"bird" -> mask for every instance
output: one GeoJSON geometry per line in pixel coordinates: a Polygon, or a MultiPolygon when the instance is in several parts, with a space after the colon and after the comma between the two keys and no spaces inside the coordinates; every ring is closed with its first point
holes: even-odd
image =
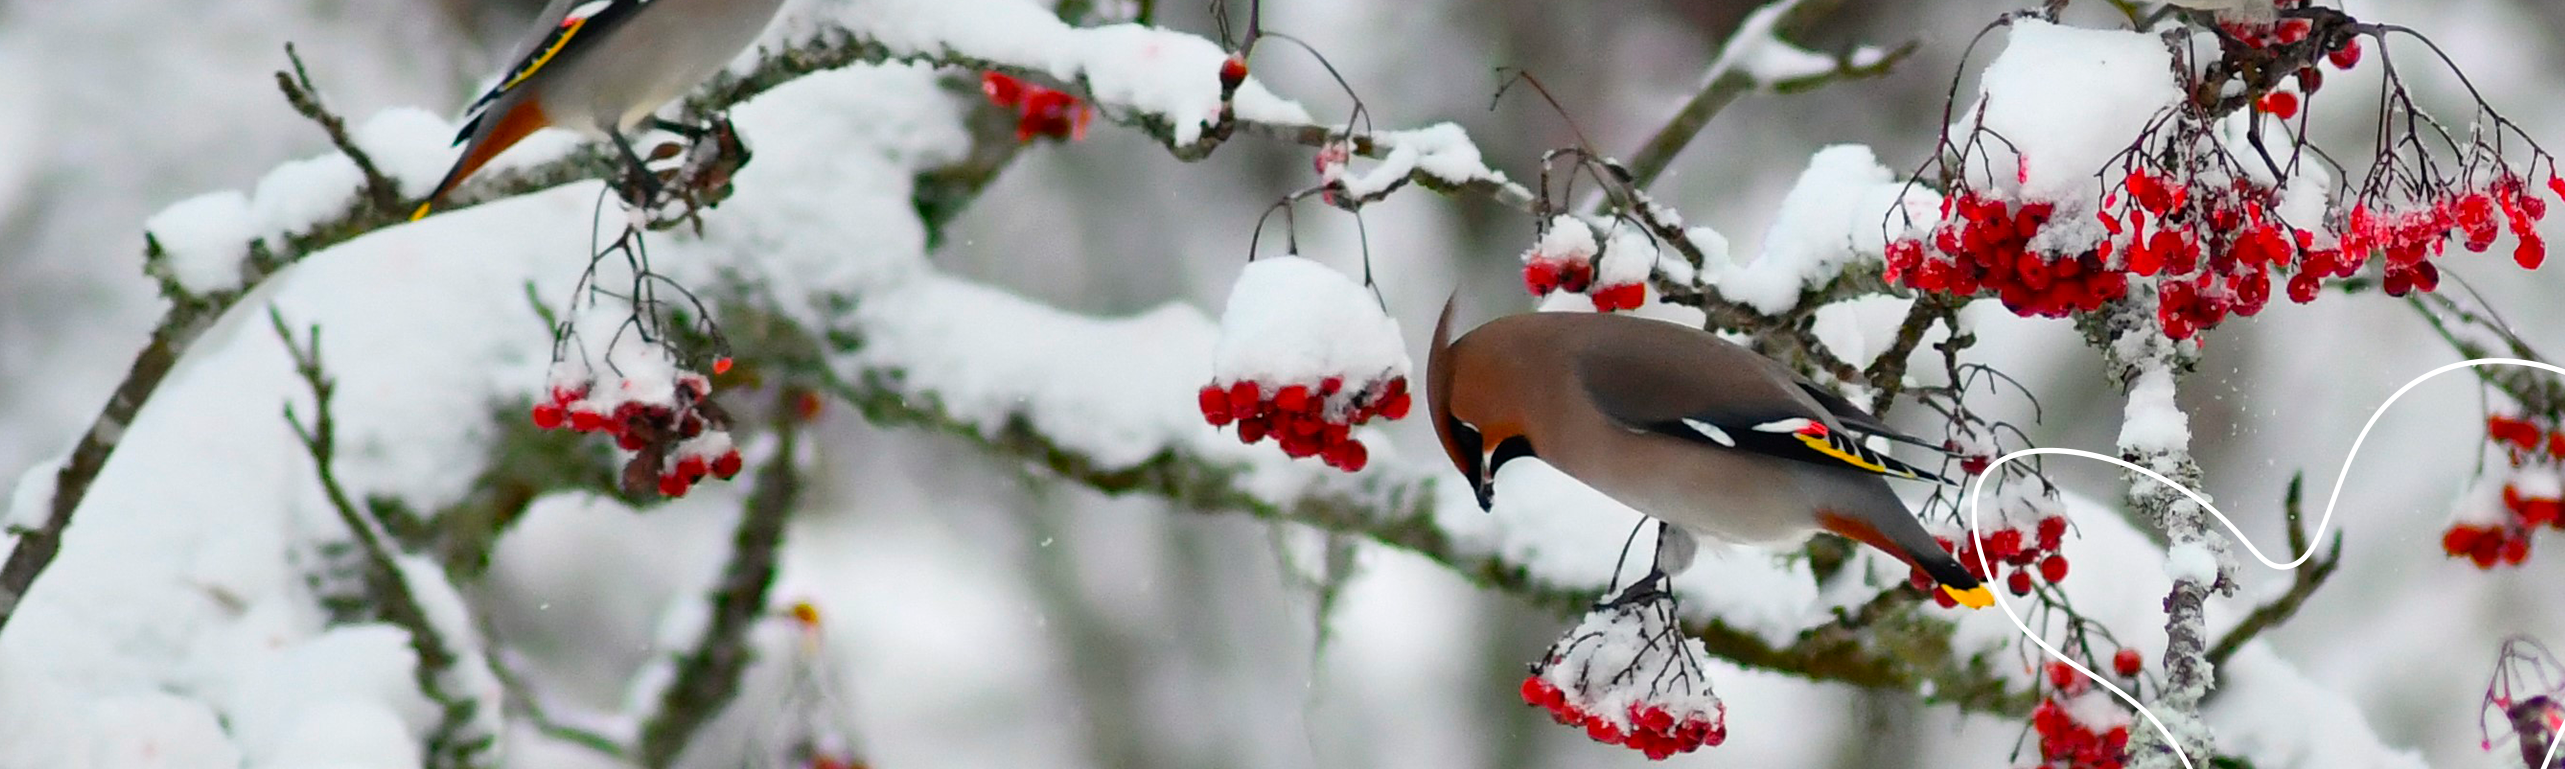
{"type": "Polygon", "coordinates": [[[1925,572],[1953,599],[1974,609],[1992,605],[1992,593],[1931,536],[1885,481],[1894,478],[1949,483],[1946,479],[1867,447],[1860,438],[1874,436],[1939,449],[1898,432],[1832,391],[1804,379],[1775,361],[1698,328],[1621,314],[1538,312],[1500,317],[1452,339],[1453,303],[1447,303],[1432,339],[1427,366],[1428,414],[1453,465],[1470,483],[1482,508],[1492,510],[1498,469],[1515,459],[1534,458],[1661,523],[1656,566],[1612,605],[1645,597],[1689,564],[1697,536],[1759,546],[1792,543],[1822,529],[1877,548],[1925,572]]]}
{"type": "Polygon", "coordinates": [[[466,121],[453,142],[466,147],[459,159],[413,214],[412,221],[425,217],[448,193],[499,154],[541,128],[561,127],[609,140],[647,184],[650,178],[625,135],[648,121],[684,133],[686,128],[652,120],[656,110],[717,74],[767,27],[785,0],[551,0],[512,57],[510,70],[466,110],[466,121]]]}

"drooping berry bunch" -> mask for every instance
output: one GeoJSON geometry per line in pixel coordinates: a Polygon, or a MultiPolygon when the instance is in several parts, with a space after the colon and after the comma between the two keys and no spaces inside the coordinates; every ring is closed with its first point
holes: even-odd
{"type": "Polygon", "coordinates": [[[1253,445],[1271,439],[1288,457],[1319,457],[1330,467],[1353,473],[1367,466],[1369,450],[1351,431],[1375,419],[1402,420],[1413,407],[1407,374],[1410,366],[1396,322],[1383,313],[1375,295],[1332,268],[1296,255],[1252,260],[1234,287],[1224,312],[1210,381],[1197,392],[1197,405],[1204,420],[1214,427],[1234,426],[1240,442],[1253,445]]]}
{"type": "Polygon", "coordinates": [[[1380,377],[1348,391],[1341,376],[1329,376],[1313,384],[1300,382],[1278,385],[1243,379],[1225,384],[1217,380],[1199,390],[1199,405],[1206,422],[1216,427],[1235,424],[1239,440],[1250,445],[1271,437],[1286,455],[1295,458],[1320,457],[1329,467],[1356,473],[1368,464],[1368,450],[1360,440],[1350,437],[1351,428],[1365,424],[1375,417],[1391,420],[1403,419],[1413,406],[1405,376],[1380,377]]]}
{"type": "MultiPolygon", "coordinates": [[[[2032,728],[2037,737],[2042,769],[2120,769],[2126,761],[2131,717],[2119,701],[2091,686],[2087,678],[2063,662],[2051,662],[2045,667],[2049,693],[2033,711],[2032,728]]],[[[2123,650],[2114,658],[2114,668],[2123,677],[2133,677],[2142,665],[2133,650],[2123,650]]]]}
{"type": "Polygon", "coordinates": [[[1674,621],[1670,598],[1595,608],[1533,664],[1520,690],[1525,702],[1548,711],[1560,724],[1581,728],[1596,742],[1629,747],[1657,760],[1725,742],[1725,705],[1712,691],[1706,672],[1707,654],[1699,639],[1683,636],[1674,621]]]}
{"type": "MultiPolygon", "coordinates": [[[[2487,440],[2507,458],[2510,467],[2496,494],[2479,493],[2460,503],[2442,540],[2444,553],[2452,558],[2465,558],[2484,571],[2499,565],[2520,565],[2530,556],[2532,536],[2543,526],[2565,532],[2565,430],[2550,430],[2529,419],[2494,414],[2487,420],[2487,440]]],[[[2490,478],[2482,486],[2493,488],[2490,478]]]]}
{"type": "Polygon", "coordinates": [[[1524,287],[1536,298],[1559,292],[1586,295],[1598,313],[1639,309],[1647,300],[1646,282],[1655,257],[1645,238],[1616,225],[1610,250],[1599,246],[1593,226],[1575,217],[1562,215],[1546,223],[1532,248],[1522,254],[1524,287]]]}
{"type": "Polygon", "coordinates": [[[982,91],[993,105],[1017,110],[1018,117],[1016,135],[1019,142],[1028,142],[1038,137],[1064,141],[1082,139],[1092,116],[1092,109],[1077,97],[1064,91],[1026,82],[1000,72],[990,71],[983,74],[982,91]]]}
{"type": "MultiPolygon", "coordinates": [[[[728,480],[741,470],[742,460],[729,435],[729,415],[712,399],[710,380],[700,373],[679,369],[623,376],[602,387],[585,371],[569,365],[557,365],[550,382],[548,399],[532,407],[531,420],[538,428],[611,435],[621,450],[635,452],[624,467],[622,479],[628,493],[680,497],[708,476],[728,480]]],[[[726,358],[715,363],[716,370],[728,368],[726,358]]]]}

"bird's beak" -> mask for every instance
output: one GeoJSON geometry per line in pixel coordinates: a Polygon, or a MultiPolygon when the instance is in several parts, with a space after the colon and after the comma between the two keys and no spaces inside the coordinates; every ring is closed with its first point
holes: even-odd
{"type": "Polygon", "coordinates": [[[1484,512],[1492,512],[1493,500],[1493,452],[1483,453],[1479,463],[1477,476],[1473,480],[1473,486],[1479,504],[1484,512]]]}

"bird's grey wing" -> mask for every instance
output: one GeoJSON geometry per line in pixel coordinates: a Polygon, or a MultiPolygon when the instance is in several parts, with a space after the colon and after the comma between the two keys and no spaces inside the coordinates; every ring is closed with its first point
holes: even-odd
{"type": "Polygon", "coordinates": [[[459,145],[473,136],[492,105],[542,71],[564,54],[603,39],[651,0],[552,0],[538,18],[536,31],[521,42],[511,57],[508,72],[466,110],[467,120],[454,141],[459,145]]]}
{"type": "Polygon", "coordinates": [[[1828,388],[1794,376],[1795,384],[1830,413],[1841,426],[1866,434],[1929,449],[1946,454],[1951,453],[1940,444],[1929,442],[1893,429],[1880,419],[1828,388]]]}
{"type": "Polygon", "coordinates": [[[1831,409],[1785,374],[1779,376],[1755,353],[1709,337],[1681,338],[1671,335],[1660,344],[1623,344],[1582,349],[1575,355],[1578,383],[1601,414],[1627,430],[1652,432],[1724,450],[1739,451],[1892,477],[1949,482],[1937,475],[1868,448],[1848,429],[1840,430],[1830,423],[1831,409]]]}

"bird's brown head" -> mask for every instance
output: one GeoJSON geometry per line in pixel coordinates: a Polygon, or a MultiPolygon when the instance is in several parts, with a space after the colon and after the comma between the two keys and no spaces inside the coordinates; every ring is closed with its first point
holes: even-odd
{"type": "Polygon", "coordinates": [[[1507,397],[1502,389],[1512,378],[1495,368],[1498,362],[1486,353],[1495,340],[1469,335],[1457,341],[1450,336],[1457,295],[1445,305],[1428,349],[1427,386],[1427,410],[1450,461],[1471,485],[1483,510],[1493,508],[1493,482],[1498,469],[1509,460],[1534,455],[1520,415],[1518,399],[1507,397]]]}

